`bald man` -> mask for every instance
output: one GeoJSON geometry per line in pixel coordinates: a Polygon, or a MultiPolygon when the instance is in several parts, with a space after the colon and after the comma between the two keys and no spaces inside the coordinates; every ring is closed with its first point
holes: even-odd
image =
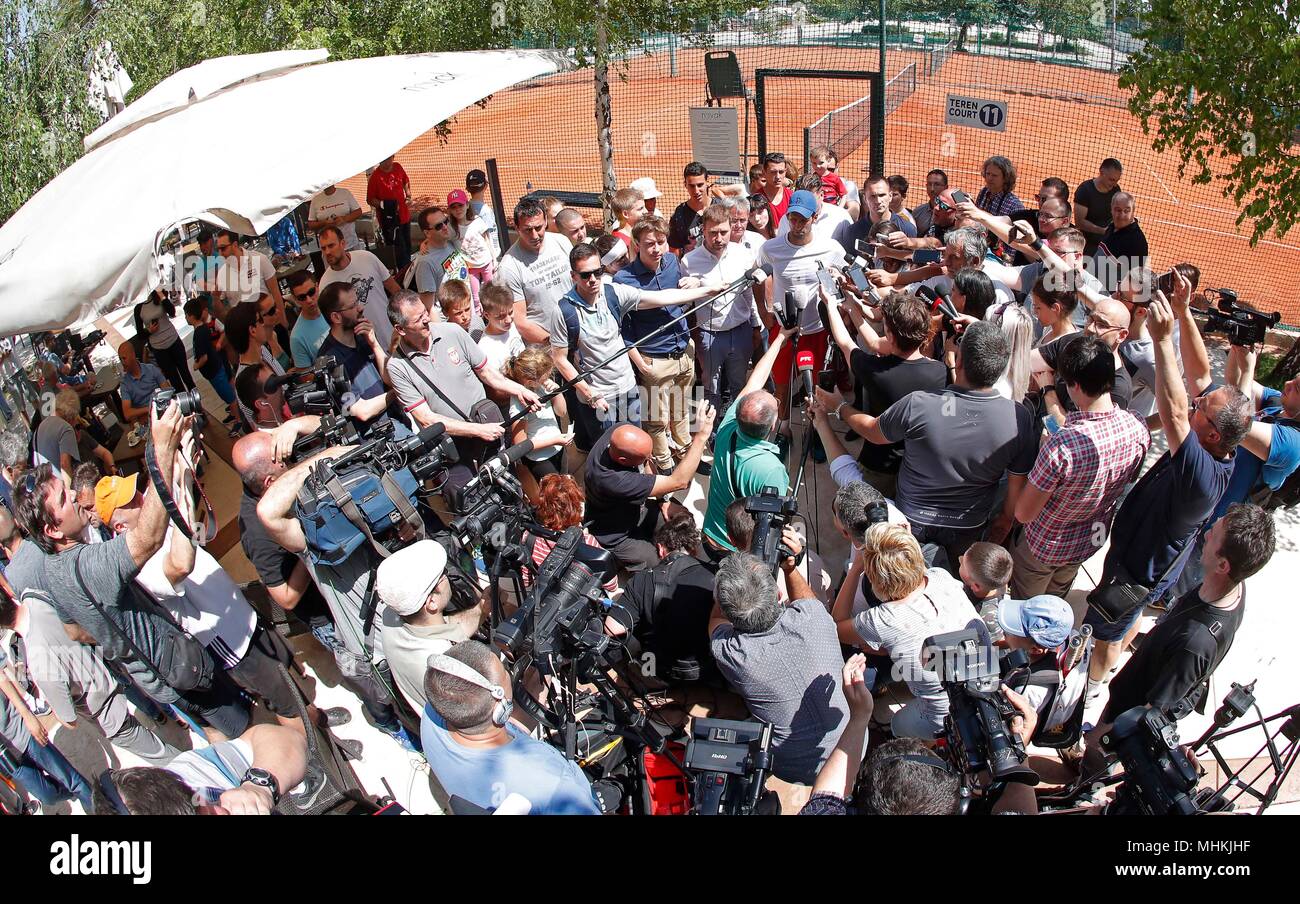
{"type": "Polygon", "coordinates": [[[1127,410],[1133,393],[1132,377],[1117,349],[1129,336],[1130,316],[1128,308],[1120,301],[1108,298],[1099,302],[1089,314],[1083,331],[1070,334],[1039,347],[1031,353],[1031,370],[1038,385],[1043,388],[1048,411],[1063,425],[1067,413],[1077,410],[1064,381],[1056,371],[1059,358],[1064,349],[1085,335],[1097,336],[1111,351],[1116,371],[1115,384],[1110,394],[1114,407],[1127,410]]]}
{"type": "MultiPolygon", "coordinates": [[[[269,536],[256,511],[257,504],[265,491],[288,467],[287,461],[294,440],[315,430],[320,424],[319,416],[309,415],[290,420],[273,431],[259,431],[240,438],[232,448],[232,463],[244,482],[239,517],[242,548],[274,602],[285,610],[295,610],[306,596],[313,596],[315,605],[308,607],[312,613],[324,617],[325,607],[311,580],[304,561],[278,544],[269,536]]],[[[301,609],[298,614],[307,620],[307,616],[301,609]]]]}
{"type": "Polygon", "coordinates": [[[661,518],[686,510],[678,505],[662,506],[661,500],[687,487],[695,475],[712,429],[715,413],[711,405],[704,401],[697,412],[696,431],[681,461],[668,476],[658,475],[651,460],[653,445],[650,435],[640,428],[629,424],[620,424],[611,428],[595,443],[587,460],[585,476],[586,516],[590,523],[590,533],[628,571],[635,572],[653,567],[660,560],[652,538],[661,518]]]}
{"type": "Polygon", "coordinates": [[[118,352],[123,368],[121,388],[124,415],[129,422],[148,422],[153,396],[159,388],[170,388],[170,384],[156,365],[150,363],[140,364],[133,344],[127,340],[119,345],[118,352]]]}

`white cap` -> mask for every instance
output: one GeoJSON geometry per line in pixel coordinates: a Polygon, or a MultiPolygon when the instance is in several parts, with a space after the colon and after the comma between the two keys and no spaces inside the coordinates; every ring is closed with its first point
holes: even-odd
{"type": "Polygon", "coordinates": [[[640,192],[644,199],[648,200],[660,197],[662,193],[657,188],[654,180],[650,177],[641,177],[630,183],[629,187],[640,192]]]}
{"type": "Polygon", "coordinates": [[[445,574],[448,555],[441,545],[434,540],[424,539],[394,553],[381,563],[376,572],[375,591],[381,601],[398,616],[405,617],[414,614],[423,607],[434,587],[445,574]]]}

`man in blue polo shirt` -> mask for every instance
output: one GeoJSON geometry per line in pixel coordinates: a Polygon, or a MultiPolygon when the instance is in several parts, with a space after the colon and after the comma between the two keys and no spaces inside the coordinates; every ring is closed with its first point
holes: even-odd
{"type": "Polygon", "coordinates": [[[132,422],[147,422],[150,416],[151,400],[156,390],[171,387],[159,368],[151,363],[140,364],[136,355],[134,346],[129,342],[123,342],[119,347],[118,352],[123,368],[122,380],[120,389],[123,402],[123,408],[126,419],[132,422]]]}
{"type": "MultiPolygon", "coordinates": [[[[639,383],[647,392],[648,408],[642,411],[642,425],[652,440],[654,461],[661,474],[670,473],[683,456],[690,441],[686,400],[694,384],[694,352],[688,323],[681,306],[673,305],[656,309],[632,311],[622,320],[621,331],[624,339],[632,345],[659,331],[658,335],[628,354],[636,369],[639,383]]],[[[677,289],[681,278],[678,256],[668,250],[668,227],[660,217],[646,216],[632,229],[636,258],[613,276],[614,282],[644,290],[677,289]]],[[[700,473],[708,474],[707,465],[702,463],[700,473]]]]}

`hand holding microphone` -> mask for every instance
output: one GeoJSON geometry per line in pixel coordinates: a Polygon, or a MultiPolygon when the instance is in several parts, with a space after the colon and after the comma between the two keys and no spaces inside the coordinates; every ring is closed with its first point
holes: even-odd
{"type": "Polygon", "coordinates": [[[814,353],[808,350],[802,350],[797,353],[797,365],[800,383],[798,399],[800,404],[806,405],[813,397],[814,389],[813,373],[816,363],[814,353]]]}

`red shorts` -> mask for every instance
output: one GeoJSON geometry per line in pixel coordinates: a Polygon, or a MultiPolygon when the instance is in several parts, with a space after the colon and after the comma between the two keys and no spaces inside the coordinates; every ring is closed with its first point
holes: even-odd
{"type": "MultiPolygon", "coordinates": [[[[797,352],[811,351],[814,356],[814,379],[826,367],[826,354],[831,340],[829,330],[824,329],[816,333],[799,335],[797,352]]],[[[793,340],[787,340],[780,351],[772,369],[771,376],[774,382],[779,385],[787,385],[791,382],[793,340]]],[[[769,344],[779,333],[779,322],[769,336],[769,344]]]]}

